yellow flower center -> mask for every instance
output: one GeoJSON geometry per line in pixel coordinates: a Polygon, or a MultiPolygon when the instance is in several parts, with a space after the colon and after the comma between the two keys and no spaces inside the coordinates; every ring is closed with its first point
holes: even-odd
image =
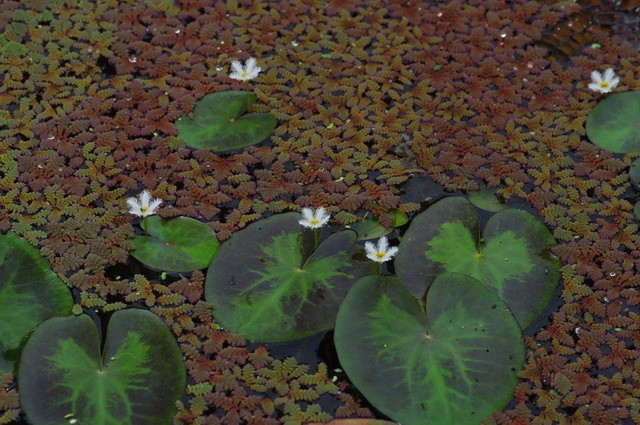
{"type": "Polygon", "coordinates": [[[310,221],[309,219],[309,224],[315,226],[315,225],[319,225],[320,224],[320,220],[315,219],[311,219],[310,221]]]}
{"type": "Polygon", "coordinates": [[[604,81],[599,84],[600,88],[609,88],[610,85],[609,82],[604,81]]]}
{"type": "Polygon", "coordinates": [[[384,258],[386,254],[385,252],[377,251],[375,254],[376,258],[380,259],[384,258]]]}
{"type": "Polygon", "coordinates": [[[144,212],[148,210],[150,208],[147,206],[143,206],[140,208],[141,212],[144,212]]]}
{"type": "Polygon", "coordinates": [[[248,73],[247,71],[243,71],[241,74],[241,78],[243,78],[243,79],[248,77],[248,73]]]}

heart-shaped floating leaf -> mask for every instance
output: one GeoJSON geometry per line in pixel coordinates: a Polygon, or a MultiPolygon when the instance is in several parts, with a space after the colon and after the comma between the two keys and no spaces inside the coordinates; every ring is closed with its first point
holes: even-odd
{"type": "Polygon", "coordinates": [[[372,271],[372,264],[361,255],[361,248],[354,245],[356,234],[350,230],[332,234],[314,250],[313,231],[298,225],[300,215],[292,212],[273,216],[255,223],[236,233],[220,247],[207,272],[205,291],[206,300],[214,304],[214,315],[221,325],[233,332],[241,334],[249,339],[266,342],[297,339],[332,328],[337,310],[348,290],[357,279],[372,271]]]}
{"type": "Polygon", "coordinates": [[[502,408],[511,400],[517,381],[517,373],[524,360],[524,347],[517,322],[501,300],[495,294],[473,278],[457,273],[448,273],[438,277],[431,286],[426,297],[426,314],[419,302],[398,279],[391,277],[366,277],[357,282],[345,299],[337,315],[334,339],[340,363],[352,382],[375,407],[398,422],[405,424],[478,424],[481,419],[502,408]]]}
{"type": "Polygon", "coordinates": [[[134,237],[133,241],[135,248],[131,253],[135,258],[147,266],[159,270],[174,272],[187,272],[207,268],[219,246],[215,233],[205,224],[197,220],[186,217],[178,217],[166,219],[156,216],[147,216],[142,222],[142,226],[148,235],[134,237]]]}
{"type": "Polygon", "coordinates": [[[496,193],[496,189],[490,188],[483,188],[477,191],[469,193],[468,197],[470,202],[477,207],[487,211],[493,212],[497,212],[505,209],[504,200],[496,193]]]}
{"type": "Polygon", "coordinates": [[[207,95],[200,100],[193,111],[193,120],[186,116],[179,119],[176,123],[179,132],[179,136],[183,138],[188,146],[198,149],[211,148],[215,151],[220,152],[238,149],[257,144],[267,138],[276,127],[277,122],[274,116],[264,113],[252,113],[243,115],[256,100],[256,96],[253,92],[239,91],[224,91],[207,95]]]}
{"type": "Polygon", "coordinates": [[[640,152],[640,92],[624,92],[609,95],[598,103],[590,112],[586,121],[586,130],[588,138],[596,145],[608,151],[619,153],[640,152]]]}
{"type": "Polygon", "coordinates": [[[42,321],[53,316],[70,316],[73,302],[70,291],[62,281],[51,270],[49,265],[40,255],[38,251],[26,241],[12,233],[0,234],[0,314],[0,374],[11,372],[15,362],[19,356],[19,349],[21,342],[26,335],[42,321]]]}
{"type": "Polygon", "coordinates": [[[460,272],[476,278],[500,296],[511,310],[523,329],[530,325],[542,311],[551,298],[559,280],[560,262],[547,249],[556,243],[548,229],[529,214],[520,210],[509,209],[494,214],[487,223],[481,240],[478,218],[471,204],[463,198],[452,197],[443,199],[415,217],[401,241],[395,264],[397,276],[407,284],[414,295],[420,298],[428,285],[442,272],[460,272]]]}
{"type": "Polygon", "coordinates": [[[94,322],[86,315],[50,319],[42,323],[31,336],[24,348],[20,363],[18,382],[21,406],[33,425],[57,425],[69,422],[69,418],[77,419],[78,424],[106,425],[111,424],[128,424],[151,425],[170,424],[175,413],[175,401],[181,396],[185,383],[185,371],[181,353],[173,336],[161,320],[148,311],[135,309],[116,311],[112,316],[107,331],[104,352],[100,354],[100,339],[94,322]]]}

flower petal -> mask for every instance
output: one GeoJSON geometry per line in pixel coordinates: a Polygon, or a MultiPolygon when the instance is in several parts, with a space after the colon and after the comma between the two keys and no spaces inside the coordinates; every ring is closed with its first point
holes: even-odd
{"type": "Polygon", "coordinates": [[[394,246],[394,247],[389,248],[387,252],[388,259],[390,259],[395,256],[398,252],[399,248],[394,246]]]}
{"type": "Polygon", "coordinates": [[[147,190],[145,188],[145,190],[139,194],[140,204],[141,208],[149,207],[149,204],[151,200],[151,193],[147,190]]]}
{"type": "Polygon", "coordinates": [[[598,83],[593,82],[588,85],[588,88],[594,91],[599,92],[603,92],[601,88],[598,83]]]}
{"type": "Polygon", "coordinates": [[[604,75],[604,80],[609,82],[615,77],[615,73],[613,69],[611,68],[609,68],[605,70],[604,75]]]}
{"type": "Polygon", "coordinates": [[[301,213],[306,221],[310,221],[314,219],[314,217],[313,210],[310,208],[303,208],[301,212],[301,213]]]}
{"type": "Polygon", "coordinates": [[[240,61],[233,61],[231,65],[232,69],[233,69],[234,73],[241,74],[244,70],[244,69],[240,61]]]}
{"type": "Polygon", "coordinates": [[[388,239],[384,236],[378,240],[377,249],[378,251],[382,252],[386,252],[388,247],[388,239]]]}
{"type": "Polygon", "coordinates": [[[248,72],[253,72],[253,71],[257,64],[256,59],[252,57],[250,57],[245,63],[245,68],[247,71],[248,72]]]}
{"type": "Polygon", "coordinates": [[[373,243],[371,242],[366,242],[365,245],[365,250],[368,256],[375,256],[377,250],[373,243]]]}
{"type": "Polygon", "coordinates": [[[162,202],[162,200],[158,199],[153,199],[148,208],[148,215],[154,214],[156,209],[159,207],[162,202]]]}

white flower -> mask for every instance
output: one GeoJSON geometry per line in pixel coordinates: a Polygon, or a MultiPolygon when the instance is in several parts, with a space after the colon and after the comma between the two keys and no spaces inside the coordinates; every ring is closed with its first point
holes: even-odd
{"type": "Polygon", "coordinates": [[[330,215],[326,213],[324,207],[321,207],[314,211],[310,208],[303,208],[302,211],[303,219],[299,220],[299,224],[305,227],[312,228],[319,228],[325,225],[330,219],[330,215]]]}
{"type": "Polygon", "coordinates": [[[135,215],[144,217],[155,214],[156,210],[162,202],[162,200],[152,198],[151,193],[147,190],[145,190],[139,194],[138,198],[134,197],[127,198],[127,202],[129,206],[129,213],[135,215]]]}
{"type": "Polygon", "coordinates": [[[592,71],[591,76],[592,82],[588,86],[590,89],[601,93],[608,93],[617,86],[619,82],[619,78],[615,74],[613,69],[610,68],[605,71],[604,76],[598,71],[592,71]]]}
{"type": "Polygon", "coordinates": [[[371,242],[365,242],[365,248],[367,257],[372,261],[382,263],[388,261],[398,253],[398,247],[389,247],[387,238],[383,236],[378,241],[376,246],[371,242]]]}
{"type": "Polygon", "coordinates": [[[256,65],[256,58],[251,57],[245,62],[245,66],[243,67],[240,61],[233,61],[231,66],[233,70],[229,76],[230,78],[242,81],[247,81],[256,78],[262,69],[256,65]]]}

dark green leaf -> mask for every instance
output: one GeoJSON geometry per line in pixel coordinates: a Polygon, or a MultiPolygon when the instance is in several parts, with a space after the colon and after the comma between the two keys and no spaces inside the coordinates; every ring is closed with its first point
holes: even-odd
{"type": "Polygon", "coordinates": [[[181,396],[185,383],[185,371],[181,353],[173,336],[161,320],[148,311],[131,309],[114,312],[107,330],[104,352],[100,354],[100,341],[95,323],[86,315],[50,319],[42,323],[31,336],[24,348],[20,363],[18,382],[21,406],[24,410],[30,423],[34,425],[56,425],[68,423],[68,414],[80,424],[103,425],[152,425],[171,424],[175,411],[175,401],[181,396]]]}
{"type": "Polygon", "coordinates": [[[547,249],[556,243],[546,227],[529,214],[519,210],[504,210],[493,215],[487,223],[481,243],[478,218],[470,203],[463,198],[444,198],[424,212],[415,217],[401,241],[395,263],[396,272],[401,280],[407,284],[414,295],[420,297],[433,279],[442,272],[460,272],[476,278],[501,297],[524,329],[532,323],[548,303],[558,283],[560,263],[547,249]]]}
{"type": "Polygon", "coordinates": [[[51,270],[49,265],[40,255],[37,249],[13,233],[0,234],[0,309],[0,374],[11,372],[14,362],[19,356],[19,347],[23,338],[42,321],[53,316],[63,316],[70,315],[73,302],[70,291],[62,281],[51,270]]]}
{"type": "Polygon", "coordinates": [[[631,181],[636,187],[640,186],[640,158],[636,158],[633,162],[630,167],[629,173],[629,177],[631,181]]]}
{"type": "Polygon", "coordinates": [[[377,239],[390,233],[394,230],[393,228],[400,227],[408,222],[408,216],[400,210],[394,209],[389,212],[392,218],[392,228],[387,228],[386,228],[379,223],[377,219],[370,219],[366,218],[348,226],[349,229],[355,231],[357,234],[357,240],[364,240],[377,239]]]}
{"type": "Polygon", "coordinates": [[[484,188],[477,191],[469,193],[468,197],[470,202],[477,207],[487,211],[493,212],[497,212],[502,210],[506,208],[503,203],[505,201],[496,193],[496,189],[484,188]]]}
{"type": "Polygon", "coordinates": [[[418,300],[409,293],[398,279],[391,277],[366,277],[357,282],[345,299],[337,315],[334,339],[341,365],[353,383],[376,408],[400,423],[452,425],[479,424],[481,419],[502,408],[512,399],[518,372],[524,360],[524,349],[518,324],[504,304],[495,294],[473,278],[459,273],[447,273],[438,277],[433,283],[426,297],[426,315],[418,300]]]}
{"type": "Polygon", "coordinates": [[[362,248],[354,245],[356,237],[353,231],[334,232],[313,251],[313,231],[299,226],[300,213],[287,213],[270,217],[255,223],[236,233],[220,247],[207,272],[205,294],[207,301],[213,303],[215,319],[229,331],[242,334],[249,339],[261,341],[280,341],[301,338],[333,327],[336,312],[347,291],[356,280],[372,270],[373,265],[361,255],[362,248]]]}

